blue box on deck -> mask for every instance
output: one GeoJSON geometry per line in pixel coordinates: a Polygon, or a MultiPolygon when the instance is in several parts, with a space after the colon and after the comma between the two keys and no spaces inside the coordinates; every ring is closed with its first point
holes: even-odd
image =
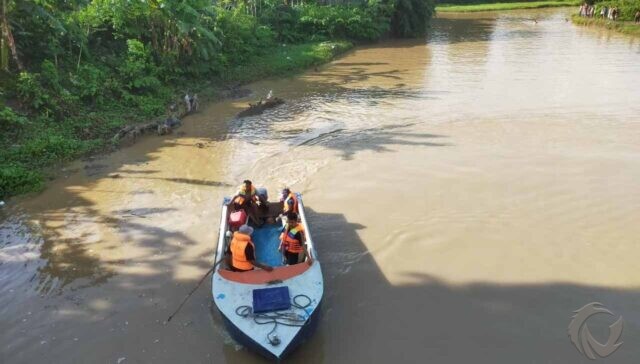
{"type": "Polygon", "coordinates": [[[287,286],[279,287],[259,289],[253,289],[253,313],[261,313],[289,309],[291,305],[289,290],[287,286]]]}

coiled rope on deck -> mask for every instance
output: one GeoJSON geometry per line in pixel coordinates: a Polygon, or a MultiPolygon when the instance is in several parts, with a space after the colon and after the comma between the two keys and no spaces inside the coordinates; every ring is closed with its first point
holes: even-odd
{"type": "Polygon", "coordinates": [[[276,346],[281,343],[275,332],[279,324],[280,325],[294,327],[301,327],[305,325],[308,317],[305,309],[311,305],[312,301],[310,297],[304,294],[300,294],[293,297],[291,305],[294,309],[299,309],[305,312],[305,316],[291,310],[283,312],[257,313],[254,313],[252,307],[247,305],[238,306],[235,311],[238,316],[245,318],[252,318],[256,324],[261,325],[273,324],[273,328],[267,335],[267,339],[271,345],[276,346]],[[308,300],[304,304],[299,302],[300,297],[308,300]]]}

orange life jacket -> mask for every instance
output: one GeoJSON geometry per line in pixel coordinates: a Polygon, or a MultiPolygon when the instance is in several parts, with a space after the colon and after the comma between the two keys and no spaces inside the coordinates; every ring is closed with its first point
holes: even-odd
{"type": "Polygon", "coordinates": [[[256,192],[256,188],[252,185],[250,190],[248,193],[247,191],[244,184],[240,186],[239,187],[237,193],[238,196],[235,198],[233,202],[239,204],[239,205],[243,205],[244,203],[248,198],[253,200],[257,198],[256,192]]]}
{"type": "Polygon", "coordinates": [[[292,211],[296,213],[298,213],[298,203],[296,195],[292,192],[290,192],[288,196],[285,198],[284,203],[283,209],[284,213],[286,213],[292,211]],[[293,201],[293,205],[289,205],[289,200],[293,201]]]}
{"type": "Polygon", "coordinates": [[[235,203],[239,205],[243,205],[246,200],[245,197],[240,195],[241,196],[237,196],[233,201],[235,203]]]}
{"type": "Polygon", "coordinates": [[[292,253],[300,253],[304,251],[300,241],[295,238],[295,235],[299,232],[302,234],[304,234],[303,226],[301,224],[297,224],[295,227],[289,230],[285,230],[280,236],[280,239],[283,243],[285,250],[292,253]]]}
{"type": "Polygon", "coordinates": [[[255,247],[251,240],[250,236],[248,235],[237,232],[235,232],[232,240],[230,245],[230,249],[232,256],[232,264],[234,268],[241,270],[252,270],[254,267],[252,263],[248,260],[245,254],[245,249],[249,243],[255,250],[255,247]]]}

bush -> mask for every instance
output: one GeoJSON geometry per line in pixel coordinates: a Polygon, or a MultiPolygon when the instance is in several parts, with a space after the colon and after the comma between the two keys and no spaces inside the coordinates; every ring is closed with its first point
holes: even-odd
{"type": "Polygon", "coordinates": [[[71,93],[61,85],[58,72],[54,65],[49,61],[44,61],[40,73],[21,72],[18,77],[16,88],[18,97],[23,104],[34,111],[38,111],[48,117],[52,116],[59,120],[65,117],[76,113],[79,106],[78,104],[79,98],[71,93]]]}
{"type": "Polygon", "coordinates": [[[244,64],[267,48],[274,45],[275,35],[268,27],[258,24],[257,19],[238,10],[230,11],[220,9],[218,16],[218,25],[222,33],[223,45],[221,51],[221,65],[225,68],[235,64],[244,64]]]}
{"type": "Polygon", "coordinates": [[[23,126],[27,123],[27,119],[21,115],[17,114],[10,108],[0,104],[0,130],[8,130],[12,128],[17,128],[23,126]]]}
{"type": "Polygon", "coordinates": [[[135,92],[153,91],[161,85],[157,77],[158,70],[151,57],[150,50],[140,41],[136,39],[129,39],[127,42],[128,51],[125,59],[123,63],[118,69],[120,71],[124,85],[128,89],[135,92]]]}
{"type": "Polygon", "coordinates": [[[106,81],[106,76],[104,71],[95,66],[90,64],[86,64],[79,67],[78,71],[74,74],[70,75],[70,82],[75,87],[76,93],[83,101],[87,102],[92,101],[96,101],[100,102],[103,94],[103,88],[106,81]]]}
{"type": "Polygon", "coordinates": [[[297,31],[296,27],[300,19],[300,12],[291,6],[283,5],[278,5],[267,9],[261,14],[260,21],[261,23],[267,25],[275,33],[275,38],[278,42],[291,43],[296,43],[304,40],[307,37],[297,31]]]}
{"type": "Polygon", "coordinates": [[[10,196],[24,193],[36,190],[41,189],[43,185],[43,180],[41,174],[26,167],[16,164],[2,164],[0,167],[0,198],[3,199],[10,196]]]}
{"type": "Polygon", "coordinates": [[[56,134],[44,134],[27,141],[24,145],[18,147],[14,152],[18,159],[22,162],[42,167],[70,160],[79,156],[86,150],[85,144],[80,140],[56,134]]]}
{"type": "Polygon", "coordinates": [[[52,112],[57,106],[51,98],[49,94],[45,92],[39,81],[39,74],[30,73],[25,71],[19,74],[18,81],[16,87],[18,96],[23,104],[33,109],[38,110],[42,109],[46,113],[52,112]]]}
{"type": "Polygon", "coordinates": [[[389,19],[386,13],[386,7],[380,5],[363,7],[349,6],[329,6],[305,5],[299,7],[300,15],[300,19],[297,28],[298,33],[305,35],[305,37],[311,40],[316,40],[320,37],[325,38],[338,38],[369,41],[376,40],[383,36],[389,30],[389,19]]]}

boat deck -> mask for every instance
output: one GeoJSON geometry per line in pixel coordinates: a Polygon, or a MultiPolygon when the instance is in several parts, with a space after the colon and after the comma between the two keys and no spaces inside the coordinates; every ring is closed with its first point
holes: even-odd
{"type": "Polygon", "coordinates": [[[255,246],[256,260],[273,267],[278,267],[283,265],[283,258],[282,254],[278,249],[280,242],[279,237],[282,230],[282,224],[265,224],[259,228],[255,228],[252,237],[255,246]]]}

